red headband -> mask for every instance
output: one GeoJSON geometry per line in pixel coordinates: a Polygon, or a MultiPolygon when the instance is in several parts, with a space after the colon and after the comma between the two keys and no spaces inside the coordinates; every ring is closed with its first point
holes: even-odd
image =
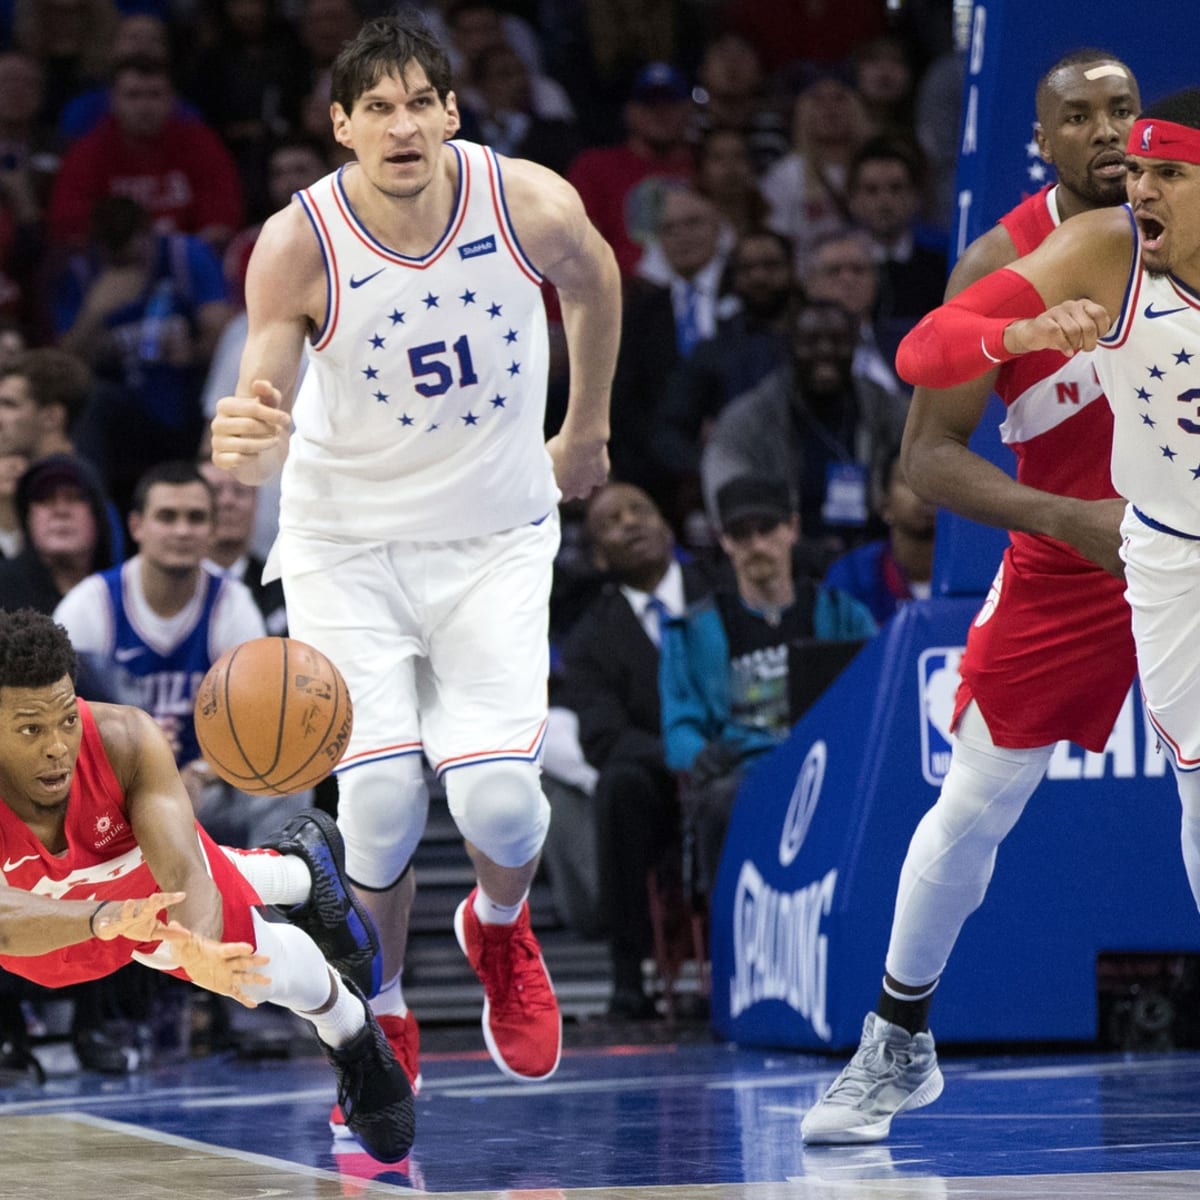
{"type": "Polygon", "coordinates": [[[1180,124],[1151,118],[1136,120],[1131,128],[1125,150],[1129,154],[1196,164],[1200,164],[1200,130],[1180,124]]]}

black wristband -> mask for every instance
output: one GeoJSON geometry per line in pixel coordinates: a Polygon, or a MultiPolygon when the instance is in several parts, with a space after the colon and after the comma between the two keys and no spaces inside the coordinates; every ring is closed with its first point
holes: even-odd
{"type": "Polygon", "coordinates": [[[93,911],[89,918],[89,930],[92,937],[98,937],[94,924],[95,918],[108,901],[101,901],[93,911]]]}

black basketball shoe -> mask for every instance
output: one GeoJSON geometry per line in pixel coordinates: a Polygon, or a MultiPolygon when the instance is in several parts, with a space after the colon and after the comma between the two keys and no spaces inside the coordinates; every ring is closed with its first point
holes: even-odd
{"type": "Polygon", "coordinates": [[[307,902],[289,907],[278,905],[278,910],[291,922],[309,934],[334,968],[353,982],[359,991],[370,997],[377,993],[381,984],[382,956],[378,934],[370,914],[354,894],[345,873],[344,843],[334,820],[319,809],[310,809],[297,814],[275,836],[264,843],[265,847],[285,854],[298,856],[308,865],[312,878],[312,890],[307,902]]]}
{"type": "Polygon", "coordinates": [[[366,1014],[366,1025],[340,1049],[321,1045],[337,1077],[338,1087],[337,1102],[344,1116],[346,1126],[370,1155],[379,1161],[393,1163],[404,1159],[411,1149],[415,1131],[414,1099],[410,1083],[360,990],[344,977],[343,984],[362,1000],[366,1014]]]}

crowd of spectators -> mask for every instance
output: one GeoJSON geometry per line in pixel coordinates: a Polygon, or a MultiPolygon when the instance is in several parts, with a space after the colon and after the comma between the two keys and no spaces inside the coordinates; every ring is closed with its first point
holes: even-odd
{"type": "MultiPolygon", "coordinates": [[[[903,496],[894,456],[909,397],[890,367],[896,342],[941,297],[961,60],[953,48],[951,0],[635,0],[426,0],[417,6],[450,50],[462,135],[565,174],[616,253],[626,286],[610,452],[618,488],[567,510],[552,607],[556,752],[546,766],[566,828],[589,825],[588,894],[567,919],[612,937],[618,1011],[649,1016],[637,969],[647,938],[639,874],[680,840],[679,782],[693,765],[665,749],[656,681],[665,620],[684,621],[701,596],[756,612],[729,559],[788,558],[796,596],[811,596],[836,558],[837,596],[855,595],[880,619],[928,585],[933,519],[903,496]],[[720,500],[766,484],[783,507],[731,532],[720,500]],[[637,670],[616,679],[611,630],[637,670]]],[[[232,390],[245,333],[243,275],[262,222],[297,191],[346,161],[329,122],[329,64],[363,20],[393,8],[389,0],[0,0],[0,557],[0,602],[52,609],[90,574],[147,558],[146,476],[216,503],[195,546],[196,569],[248,583],[268,632],[287,629],[280,592],[261,589],[261,562],[272,540],[278,493],[268,485],[254,498],[201,463],[214,398],[232,390]]],[[[546,294],[554,355],[546,432],[561,418],[567,387],[554,295],[546,294]]],[[[738,660],[743,708],[758,693],[745,676],[749,651],[738,660]]]]}

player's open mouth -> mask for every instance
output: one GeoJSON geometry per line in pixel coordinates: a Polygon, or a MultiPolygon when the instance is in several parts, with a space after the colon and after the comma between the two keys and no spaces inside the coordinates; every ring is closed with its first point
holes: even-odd
{"type": "Polygon", "coordinates": [[[1113,152],[1099,155],[1093,162],[1092,167],[1096,174],[1106,179],[1112,179],[1123,178],[1126,172],[1124,155],[1113,152]]]}
{"type": "Polygon", "coordinates": [[[1165,230],[1163,224],[1155,218],[1142,214],[1137,214],[1136,219],[1143,249],[1152,251],[1160,248],[1165,230]]]}
{"type": "Polygon", "coordinates": [[[62,790],[69,782],[71,775],[69,769],[56,773],[37,776],[39,784],[48,792],[57,792],[62,790]]]}
{"type": "Polygon", "coordinates": [[[386,162],[398,165],[408,165],[420,161],[420,154],[415,151],[407,151],[387,156],[386,162]]]}

